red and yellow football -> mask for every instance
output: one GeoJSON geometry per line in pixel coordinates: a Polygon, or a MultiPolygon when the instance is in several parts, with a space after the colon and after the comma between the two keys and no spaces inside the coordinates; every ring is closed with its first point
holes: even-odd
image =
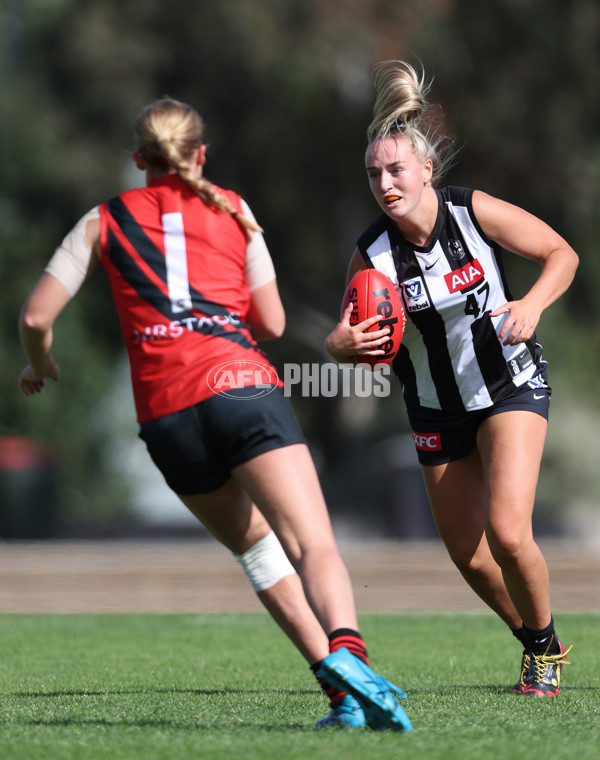
{"type": "Polygon", "coordinates": [[[342,304],[342,315],[350,301],[354,305],[350,317],[350,325],[356,325],[370,317],[381,316],[381,320],[366,331],[371,332],[388,327],[390,331],[387,341],[380,346],[384,354],[376,356],[361,356],[359,362],[368,364],[372,367],[380,363],[389,364],[394,358],[400,346],[404,332],[406,318],[402,302],[391,280],[385,274],[375,269],[370,268],[359,271],[352,279],[348,285],[342,304]]]}

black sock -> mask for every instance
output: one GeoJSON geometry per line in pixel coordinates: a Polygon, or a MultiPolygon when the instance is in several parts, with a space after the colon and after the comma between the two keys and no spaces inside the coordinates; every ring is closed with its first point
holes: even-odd
{"type": "Polygon", "coordinates": [[[320,686],[328,698],[331,707],[335,707],[342,700],[346,693],[327,683],[324,679],[320,677],[318,673],[320,666],[320,662],[310,665],[310,668],[314,674],[320,686]]]}
{"type": "Polygon", "coordinates": [[[536,655],[549,654],[555,654],[560,653],[560,646],[555,631],[553,617],[546,628],[539,630],[530,629],[524,625],[523,628],[526,634],[528,644],[527,648],[536,655]]]}
{"type": "Polygon", "coordinates": [[[511,629],[512,634],[516,637],[523,646],[524,649],[528,649],[528,643],[527,634],[524,626],[523,625],[518,629],[511,629]]]}

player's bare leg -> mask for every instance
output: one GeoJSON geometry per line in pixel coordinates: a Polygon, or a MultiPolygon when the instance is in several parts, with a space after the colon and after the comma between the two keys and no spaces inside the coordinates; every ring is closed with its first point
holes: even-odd
{"type": "Polygon", "coordinates": [[[339,555],[326,505],[312,458],[306,444],[294,444],[265,453],[236,468],[233,473],[261,510],[277,535],[302,579],[306,596],[326,632],[342,628],[358,629],[352,586],[346,567],[339,555]]]}
{"type": "Polygon", "coordinates": [[[478,443],[488,486],[486,495],[487,533],[491,549],[502,570],[506,586],[523,620],[520,639],[524,645],[520,676],[512,691],[525,696],[542,697],[558,697],[562,671],[568,652],[556,634],[551,613],[548,570],[545,560],[533,537],[532,518],[537,483],[547,427],[547,419],[533,412],[512,410],[491,416],[483,423],[478,432],[478,443]]]}
{"type": "Polygon", "coordinates": [[[466,581],[479,597],[514,630],[520,628],[522,621],[508,593],[501,570],[491,553],[485,533],[484,502],[485,489],[483,471],[479,454],[475,449],[467,457],[445,464],[433,466],[421,466],[436,526],[452,560],[466,581]]]}
{"type": "MultiPolygon", "coordinates": [[[[221,488],[211,493],[180,497],[185,505],[221,543],[237,555],[242,555],[271,533],[271,527],[237,481],[232,478],[221,488]]],[[[290,572],[268,588],[255,592],[275,621],[292,641],[309,664],[322,660],[329,652],[328,639],[307,601],[299,575],[290,572]]]]}
{"type": "MultiPolygon", "coordinates": [[[[317,726],[334,725],[344,727],[368,725],[375,729],[412,730],[411,723],[395,698],[403,692],[374,673],[369,666],[364,643],[359,633],[352,588],[346,568],[338,552],[321,488],[308,448],[303,443],[265,453],[236,468],[233,474],[246,493],[259,505],[268,526],[273,528],[302,579],[305,596],[299,598],[297,585],[284,584],[288,575],[269,588],[268,604],[273,606],[276,619],[284,630],[290,629],[292,640],[299,640],[316,676],[330,698],[331,712],[317,726]],[[303,621],[302,605],[308,606],[307,597],[315,614],[303,621]],[[315,636],[315,625],[318,619],[321,625],[319,635],[315,636]],[[331,653],[323,656],[320,651],[324,644],[331,653]]],[[[245,537],[261,524],[253,504],[245,510],[239,508],[235,528],[229,528],[222,498],[233,492],[232,485],[228,492],[223,491],[210,502],[197,497],[184,497],[185,503],[223,539],[236,534],[245,537]]]]}
{"type": "Polygon", "coordinates": [[[486,512],[486,530],[492,554],[502,569],[504,581],[512,599],[525,625],[533,629],[540,629],[548,625],[551,615],[548,569],[544,558],[533,537],[532,514],[547,426],[547,421],[540,415],[525,411],[509,411],[489,417],[478,430],[478,445],[488,486],[485,494],[486,512]]]}

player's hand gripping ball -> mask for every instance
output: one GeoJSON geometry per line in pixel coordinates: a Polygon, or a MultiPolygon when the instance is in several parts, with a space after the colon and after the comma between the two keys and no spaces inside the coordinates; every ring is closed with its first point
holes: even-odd
{"type": "Polygon", "coordinates": [[[369,268],[357,273],[349,283],[342,304],[342,315],[350,301],[354,305],[350,317],[350,325],[356,325],[370,317],[381,315],[380,321],[369,328],[367,332],[377,331],[386,327],[390,330],[387,341],[379,347],[385,353],[377,356],[360,356],[360,363],[368,363],[371,367],[381,363],[389,364],[394,358],[400,346],[403,336],[406,319],[402,302],[391,280],[381,272],[375,269],[369,268]]]}

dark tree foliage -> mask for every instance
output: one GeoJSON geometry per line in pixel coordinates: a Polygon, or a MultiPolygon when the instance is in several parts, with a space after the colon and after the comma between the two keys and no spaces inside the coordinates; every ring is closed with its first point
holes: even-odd
{"type": "MultiPolygon", "coordinates": [[[[5,85],[0,91],[0,271],[3,287],[0,345],[6,364],[0,380],[0,435],[22,435],[53,443],[64,472],[61,502],[66,513],[117,515],[127,508],[126,485],[107,472],[106,452],[114,432],[103,422],[106,397],[123,350],[104,277],[96,274],[61,317],[56,328],[56,355],[63,372],[60,383],[35,399],[20,398],[15,382],[24,361],[15,330],[19,307],[60,239],[88,208],[138,182],[130,161],[133,119],[144,104],[165,94],[190,102],[204,116],[209,147],[208,179],[242,193],[265,229],[288,313],[288,334],[267,349],[276,363],[324,361],[322,341],[337,317],[348,261],[358,234],[377,213],[364,175],[363,156],[373,97],[370,68],[381,59],[403,58],[422,65],[435,79],[431,98],[438,102],[444,130],[456,141],[457,162],[446,181],[480,188],[527,208],[554,225],[579,251],[583,262],[575,285],[544,319],[553,340],[567,358],[587,344],[577,383],[597,388],[598,331],[594,329],[600,310],[595,292],[600,273],[595,249],[599,187],[599,66],[600,7],[595,0],[494,0],[479,4],[463,0],[411,0],[397,4],[375,0],[99,0],[6,0],[0,11],[0,74],[5,85]]],[[[294,399],[299,416],[337,483],[344,480],[349,451],[404,427],[402,412],[377,409],[367,432],[356,436],[344,427],[338,399],[294,399]]],[[[536,272],[521,261],[510,264],[523,289],[536,272]]]]}

